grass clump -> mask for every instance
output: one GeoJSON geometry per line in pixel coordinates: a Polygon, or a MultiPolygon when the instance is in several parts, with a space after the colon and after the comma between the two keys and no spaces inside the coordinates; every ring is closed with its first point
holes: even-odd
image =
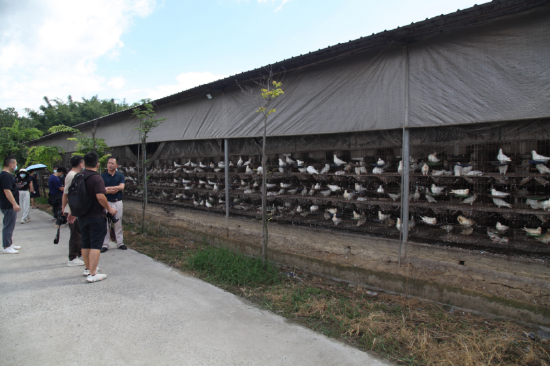
{"type": "Polygon", "coordinates": [[[229,285],[240,285],[275,284],[281,281],[278,269],[268,262],[265,268],[260,259],[248,257],[240,253],[235,252],[225,248],[214,247],[208,246],[188,258],[188,264],[190,268],[199,272],[204,275],[206,279],[210,278],[229,285]]]}

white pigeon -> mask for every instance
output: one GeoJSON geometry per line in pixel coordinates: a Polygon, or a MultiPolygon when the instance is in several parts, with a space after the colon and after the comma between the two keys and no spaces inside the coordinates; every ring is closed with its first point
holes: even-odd
{"type": "Polygon", "coordinates": [[[302,210],[301,206],[297,206],[296,211],[297,213],[301,213],[302,211],[302,210]]]}
{"type": "Polygon", "coordinates": [[[310,174],[319,174],[319,172],[312,166],[308,166],[307,168],[307,172],[310,174]]]}
{"type": "Polygon", "coordinates": [[[430,225],[436,225],[437,221],[437,219],[435,218],[420,216],[423,222],[430,225]]]}
{"type": "Polygon", "coordinates": [[[178,165],[175,161],[174,164],[174,166],[177,168],[182,167],[182,165],[178,165]]]}
{"type": "Polygon", "coordinates": [[[450,193],[461,196],[467,196],[469,193],[469,189],[460,189],[456,190],[451,190],[451,192],[450,193]]]}
{"type": "Polygon", "coordinates": [[[437,153],[433,153],[428,156],[428,160],[433,163],[436,163],[440,161],[441,160],[437,158],[437,153]]]}
{"type": "Polygon", "coordinates": [[[550,157],[546,157],[538,154],[533,149],[532,153],[532,157],[534,161],[542,161],[546,162],[550,160],[550,157]]]}
{"type": "Polygon", "coordinates": [[[496,227],[497,230],[501,232],[507,231],[509,228],[509,226],[504,225],[499,222],[497,222],[496,227]]]}
{"type": "Polygon", "coordinates": [[[427,194],[426,193],[425,197],[428,203],[437,203],[436,199],[433,197],[427,194]]]}
{"type": "Polygon", "coordinates": [[[384,221],[390,218],[392,216],[389,214],[384,214],[380,211],[378,211],[378,217],[380,221],[384,221]]]}
{"type": "Polygon", "coordinates": [[[298,168],[299,172],[302,173],[302,174],[307,172],[307,168],[298,168]]]}
{"type": "Polygon", "coordinates": [[[217,184],[214,184],[213,189],[214,192],[217,192],[218,191],[218,187],[217,184]]]}
{"type": "Polygon", "coordinates": [[[247,165],[251,164],[251,158],[249,158],[246,162],[245,161],[243,165],[247,166],[247,165]]]}
{"type": "Polygon", "coordinates": [[[277,159],[279,160],[279,166],[281,167],[285,167],[286,165],[286,164],[281,158],[277,159]]]}
{"type": "Polygon", "coordinates": [[[499,149],[499,152],[497,156],[497,160],[501,163],[505,163],[513,161],[510,158],[504,154],[502,149],[499,149]]]}
{"type": "Polygon", "coordinates": [[[377,165],[385,165],[385,161],[380,158],[379,158],[377,162],[377,165]]]}
{"type": "Polygon", "coordinates": [[[215,168],[215,166],[213,162],[210,162],[209,167],[213,169],[215,168]]]}
{"type": "Polygon", "coordinates": [[[306,186],[304,186],[301,192],[302,197],[303,196],[307,195],[307,193],[308,191],[306,186]]]}
{"type": "Polygon", "coordinates": [[[242,157],[239,157],[239,159],[237,163],[238,168],[239,167],[243,165],[243,162],[242,157]]]}
{"type": "Polygon", "coordinates": [[[379,175],[383,173],[384,171],[384,169],[379,167],[375,167],[372,172],[373,172],[373,174],[379,175]]]}
{"type": "Polygon", "coordinates": [[[291,156],[286,156],[286,163],[290,165],[292,165],[296,163],[296,161],[294,161],[294,160],[289,157],[291,156]]]}
{"type": "Polygon", "coordinates": [[[263,173],[263,167],[259,166],[257,169],[257,173],[258,175],[262,175],[263,173]]]}
{"type": "Polygon", "coordinates": [[[342,220],[336,217],[338,216],[334,215],[332,219],[333,222],[336,227],[342,220]]]}
{"type": "Polygon", "coordinates": [[[206,207],[211,208],[214,206],[208,201],[206,201],[206,207]]]}
{"type": "Polygon", "coordinates": [[[385,194],[383,193],[385,192],[383,187],[381,184],[377,190],[377,193],[381,194],[385,194]]]}
{"type": "Polygon", "coordinates": [[[223,161],[219,161],[218,163],[218,167],[223,168],[225,168],[225,163],[223,161]]]}
{"type": "Polygon", "coordinates": [[[321,188],[321,184],[319,183],[317,183],[314,187],[313,189],[318,190],[322,189],[321,188]]]}
{"type": "Polygon", "coordinates": [[[320,191],[320,192],[323,196],[327,197],[331,194],[331,190],[329,189],[330,190],[320,191]]]}
{"type": "Polygon", "coordinates": [[[540,173],[541,174],[550,174],[550,169],[543,164],[536,164],[535,166],[540,173]]]}
{"type": "Polygon", "coordinates": [[[416,187],[415,193],[410,196],[411,199],[416,202],[420,199],[420,195],[418,187],[416,187]]]}
{"type": "Polygon", "coordinates": [[[521,229],[531,235],[541,235],[542,232],[541,227],[536,228],[538,229],[533,229],[525,227],[521,229]]]}
{"type": "Polygon", "coordinates": [[[310,207],[310,212],[314,212],[318,211],[319,207],[317,205],[313,205],[311,206],[310,207]]]}
{"type": "Polygon", "coordinates": [[[421,169],[423,176],[427,176],[429,171],[429,166],[425,163],[422,167],[421,169]]]}
{"type": "Polygon", "coordinates": [[[281,181],[280,186],[282,188],[288,188],[292,185],[291,184],[287,183],[282,183],[281,181]]]}
{"type": "Polygon", "coordinates": [[[327,185],[328,188],[333,192],[340,190],[342,189],[337,185],[327,185]]]}
{"type": "Polygon", "coordinates": [[[297,165],[300,166],[304,166],[305,162],[298,159],[297,160],[297,165]]]}
{"type": "Polygon", "coordinates": [[[400,194],[396,194],[388,193],[388,195],[394,202],[401,197],[400,194]]]}
{"type": "Polygon", "coordinates": [[[431,189],[432,193],[435,195],[440,195],[442,192],[446,187],[438,187],[434,184],[432,184],[431,189]]]}
{"type": "Polygon", "coordinates": [[[201,168],[205,168],[208,167],[201,162],[199,162],[199,167],[201,168]]]}
{"type": "Polygon", "coordinates": [[[350,200],[352,199],[353,195],[352,193],[348,193],[348,192],[349,191],[345,190],[343,195],[345,199],[349,201],[350,200]]]}
{"type": "Polygon", "coordinates": [[[501,197],[505,197],[510,195],[510,193],[500,192],[493,188],[491,191],[492,196],[501,197]]]}
{"type": "Polygon", "coordinates": [[[463,167],[459,165],[461,163],[457,163],[454,167],[454,176],[460,176],[462,175],[463,167]]]}
{"type": "Polygon", "coordinates": [[[398,173],[401,174],[403,173],[403,162],[402,159],[399,163],[398,168],[398,173]]]}
{"type": "Polygon", "coordinates": [[[505,175],[506,171],[507,172],[508,167],[507,163],[506,165],[502,165],[498,166],[499,172],[501,175],[505,175]]]}
{"type": "Polygon", "coordinates": [[[510,208],[512,208],[512,206],[503,200],[499,198],[493,198],[493,203],[499,207],[499,208],[503,206],[510,208]]]}
{"type": "Polygon", "coordinates": [[[321,174],[325,174],[330,171],[330,166],[329,164],[325,164],[325,165],[322,169],[320,173],[321,174]]]}
{"type": "Polygon", "coordinates": [[[335,155],[333,155],[333,157],[335,165],[339,166],[344,165],[348,164],[347,163],[340,159],[335,155]]]}
{"type": "Polygon", "coordinates": [[[355,183],[355,190],[360,193],[361,192],[366,191],[366,187],[365,189],[361,184],[357,183],[355,183]]]}
{"type": "Polygon", "coordinates": [[[247,164],[246,167],[246,174],[253,174],[254,172],[247,164]]]}

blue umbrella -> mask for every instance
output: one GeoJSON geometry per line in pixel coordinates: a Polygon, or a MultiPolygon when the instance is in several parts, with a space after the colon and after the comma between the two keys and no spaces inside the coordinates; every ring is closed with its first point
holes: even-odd
{"type": "Polygon", "coordinates": [[[33,170],[38,169],[47,168],[47,166],[43,164],[35,164],[30,166],[24,169],[28,171],[30,170],[33,170]]]}

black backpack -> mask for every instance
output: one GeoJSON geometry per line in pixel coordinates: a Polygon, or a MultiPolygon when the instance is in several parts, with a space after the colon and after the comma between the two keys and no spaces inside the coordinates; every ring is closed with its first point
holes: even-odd
{"type": "Polygon", "coordinates": [[[79,173],[75,175],[69,188],[68,193],[68,203],[71,211],[71,215],[78,217],[86,215],[91,209],[93,204],[93,200],[88,193],[85,183],[86,179],[98,173],[93,174],[89,174],[85,178],[83,173],[79,173]]]}

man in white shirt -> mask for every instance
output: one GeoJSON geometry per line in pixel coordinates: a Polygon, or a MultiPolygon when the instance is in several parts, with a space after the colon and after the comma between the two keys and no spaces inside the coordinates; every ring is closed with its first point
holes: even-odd
{"type": "Polygon", "coordinates": [[[86,264],[78,257],[81,257],[81,244],[82,242],[80,229],[78,221],[75,216],[71,216],[70,208],[68,204],[68,196],[69,188],[75,175],[83,171],[84,165],[84,161],[83,157],[78,155],[72,157],[70,161],[72,168],[65,178],[65,183],[62,201],[62,211],[64,216],[67,216],[67,221],[69,224],[70,231],[69,248],[69,257],[68,266],[80,266],[86,264]]]}

